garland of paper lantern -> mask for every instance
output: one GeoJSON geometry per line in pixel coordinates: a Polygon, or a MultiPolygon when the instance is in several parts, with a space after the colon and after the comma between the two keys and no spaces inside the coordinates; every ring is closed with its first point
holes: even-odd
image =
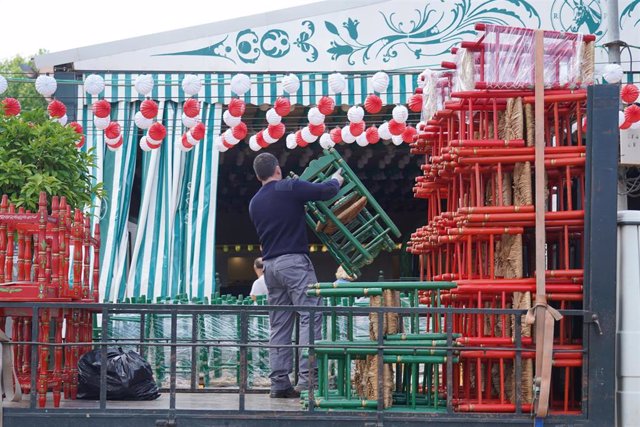
{"type": "MultiPolygon", "coordinates": [[[[391,141],[396,145],[413,142],[417,132],[415,127],[406,124],[410,112],[421,112],[423,103],[423,95],[420,89],[408,99],[407,106],[397,105],[393,111],[393,118],[377,127],[373,126],[367,127],[364,118],[365,113],[376,114],[382,110],[383,102],[378,94],[387,91],[390,78],[386,72],[377,72],[369,79],[372,91],[365,100],[364,107],[356,105],[349,108],[347,115],[348,123],[341,128],[337,127],[328,131],[324,122],[326,116],[332,113],[335,108],[335,100],[329,96],[324,96],[319,99],[317,105],[309,110],[307,115],[308,125],[286,136],[286,148],[305,147],[318,140],[323,149],[329,148],[340,143],[350,144],[355,142],[360,146],[375,144],[382,139],[391,141]]],[[[268,109],[266,113],[267,126],[249,138],[248,145],[255,152],[274,143],[284,136],[285,128],[281,121],[291,110],[291,101],[287,98],[300,90],[300,79],[294,74],[289,74],[282,77],[281,84],[284,95],[276,99],[272,108],[268,109]]],[[[223,114],[223,120],[229,128],[215,139],[215,147],[223,153],[236,145],[247,136],[247,128],[242,119],[246,106],[240,98],[232,98],[227,109],[223,114]]],[[[250,90],[251,84],[250,78],[242,73],[232,77],[230,85],[233,93],[240,96],[250,90]]],[[[329,91],[336,94],[343,92],[347,85],[346,77],[340,73],[332,73],[328,78],[329,91]]],[[[183,135],[183,141],[189,143],[188,135],[183,135]]]]}

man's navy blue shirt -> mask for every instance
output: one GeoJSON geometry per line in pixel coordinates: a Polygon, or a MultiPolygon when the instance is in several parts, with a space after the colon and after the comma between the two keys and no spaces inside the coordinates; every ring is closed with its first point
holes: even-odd
{"type": "Polygon", "coordinates": [[[284,179],[282,180],[269,182],[256,193],[249,204],[249,213],[257,232],[262,248],[262,255],[263,259],[275,258],[281,255],[298,253],[308,254],[308,242],[305,218],[305,205],[306,201],[328,200],[336,196],[339,190],[338,180],[332,179],[322,183],[313,183],[296,179],[284,179]]]}

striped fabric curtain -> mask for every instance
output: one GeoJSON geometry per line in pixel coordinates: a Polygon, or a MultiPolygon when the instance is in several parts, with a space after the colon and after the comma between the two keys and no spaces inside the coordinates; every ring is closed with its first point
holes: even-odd
{"type": "MultiPolygon", "coordinates": [[[[219,132],[221,117],[221,105],[203,104],[202,119],[207,126],[209,136],[188,153],[182,153],[174,143],[163,143],[160,149],[143,154],[142,197],[137,230],[128,277],[125,284],[120,283],[117,294],[111,294],[111,299],[145,296],[154,300],[186,293],[190,297],[209,297],[215,287],[215,208],[217,184],[218,154],[214,147],[211,136],[219,132]]],[[[181,105],[172,101],[166,101],[160,104],[160,113],[158,117],[167,127],[167,141],[179,142],[182,135],[181,105]]]]}

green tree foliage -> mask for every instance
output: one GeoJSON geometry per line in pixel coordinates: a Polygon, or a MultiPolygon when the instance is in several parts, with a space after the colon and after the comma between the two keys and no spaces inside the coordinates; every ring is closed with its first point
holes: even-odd
{"type": "Polygon", "coordinates": [[[75,145],[78,135],[72,128],[61,126],[58,122],[51,120],[44,109],[27,110],[17,117],[0,117],[0,182],[0,194],[7,194],[12,202],[31,210],[36,208],[40,191],[44,191],[49,195],[65,196],[72,207],[81,209],[91,205],[94,196],[103,197],[102,183],[92,184],[93,178],[90,174],[90,168],[95,166],[95,155],[91,149],[87,152],[76,149],[75,145]]]}
{"type": "MultiPolygon", "coordinates": [[[[0,98],[9,97],[15,98],[21,103],[22,111],[27,111],[34,110],[38,108],[46,108],[47,104],[47,100],[36,91],[33,78],[26,76],[19,66],[23,64],[29,65],[33,70],[38,72],[32,59],[26,58],[18,55],[13,58],[0,62],[0,75],[2,75],[7,79],[9,84],[7,91],[0,95],[0,98]]],[[[38,53],[39,55],[47,52],[41,49],[38,53]]]]}

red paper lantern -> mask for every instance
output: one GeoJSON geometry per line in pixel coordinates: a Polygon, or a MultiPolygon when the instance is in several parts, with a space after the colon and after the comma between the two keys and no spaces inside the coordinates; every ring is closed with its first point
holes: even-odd
{"type": "Polygon", "coordinates": [[[237,117],[241,117],[244,113],[246,109],[246,105],[245,102],[238,98],[234,98],[229,102],[228,109],[229,112],[232,116],[237,117]]]}
{"type": "Polygon", "coordinates": [[[246,124],[242,122],[240,122],[240,123],[232,128],[232,133],[233,137],[239,140],[241,140],[245,138],[247,134],[248,130],[246,124]]]}
{"type": "MultiPolygon", "coordinates": [[[[160,141],[164,139],[166,135],[166,129],[161,123],[157,122],[156,122],[151,125],[151,126],[148,131],[148,134],[150,138],[156,141],[160,141]]],[[[200,138],[196,138],[196,137],[193,131],[192,130],[192,135],[193,135],[195,139],[202,139],[200,138]]]]}
{"type": "Polygon", "coordinates": [[[110,139],[114,139],[118,137],[121,133],[121,126],[116,122],[110,122],[106,128],[104,130],[104,136],[110,139]]]}
{"type": "Polygon", "coordinates": [[[367,129],[365,133],[367,141],[370,144],[375,144],[379,142],[380,138],[377,128],[373,126],[367,129]]]}
{"type": "Polygon", "coordinates": [[[81,148],[83,147],[85,143],[85,138],[83,134],[80,139],[75,142],[76,149],[77,148],[81,148]]]}
{"type": "Polygon", "coordinates": [[[410,143],[414,142],[414,138],[417,134],[417,130],[413,127],[408,125],[402,133],[402,138],[405,143],[410,143]]]}
{"type": "Polygon", "coordinates": [[[624,130],[628,129],[631,125],[632,123],[626,120],[619,126],[619,129],[624,130]]]}
{"type": "Polygon", "coordinates": [[[256,135],[256,141],[258,145],[262,148],[265,148],[269,146],[269,143],[266,142],[263,135],[263,131],[261,129],[256,135]]]}
{"type": "Polygon", "coordinates": [[[182,135],[181,142],[184,148],[186,149],[190,149],[194,147],[194,145],[190,144],[187,137],[187,133],[186,133],[182,135]]]}
{"type": "Polygon", "coordinates": [[[630,123],[631,124],[640,121],[640,107],[634,104],[632,104],[627,107],[624,111],[625,121],[630,123]]]}
{"type": "Polygon", "coordinates": [[[161,144],[162,143],[157,143],[157,144],[150,141],[149,138],[146,138],[147,146],[151,149],[156,149],[160,148],[161,144]]]}
{"type": "Polygon", "coordinates": [[[49,104],[47,108],[49,115],[53,118],[59,118],[63,117],[66,113],[66,107],[61,101],[57,100],[52,100],[49,104]]]}
{"type": "Polygon", "coordinates": [[[83,128],[81,124],[75,121],[74,122],[70,122],[68,125],[68,127],[73,128],[75,132],[79,134],[83,134],[83,128]]]}
{"type": "Polygon", "coordinates": [[[234,144],[232,144],[228,143],[224,137],[225,136],[221,136],[221,141],[224,146],[229,149],[234,147],[234,144]]]}
{"type": "Polygon", "coordinates": [[[191,134],[195,140],[201,140],[204,138],[205,132],[206,129],[204,124],[201,122],[191,129],[191,134]]]}
{"type": "Polygon", "coordinates": [[[334,144],[338,144],[342,142],[342,138],[341,129],[340,127],[335,127],[337,128],[332,129],[329,133],[331,139],[334,144]]]}
{"type": "Polygon", "coordinates": [[[404,123],[399,122],[393,119],[391,119],[388,123],[388,125],[389,131],[392,135],[397,136],[401,135],[405,130],[406,128],[406,124],[404,123]]]}
{"type": "Polygon", "coordinates": [[[112,144],[107,143],[108,146],[114,149],[120,148],[123,144],[123,138],[121,135],[116,142],[112,144]]]}
{"type": "Polygon", "coordinates": [[[144,118],[151,119],[157,116],[158,112],[158,105],[155,101],[147,99],[148,100],[144,100],[141,104],[140,111],[144,118]]]}
{"type": "Polygon", "coordinates": [[[365,125],[365,121],[360,121],[362,122],[353,123],[353,122],[349,124],[349,130],[351,134],[355,137],[357,137],[363,133],[364,131],[365,125]]]}
{"type": "Polygon", "coordinates": [[[308,127],[311,134],[318,137],[322,135],[324,133],[325,129],[325,125],[326,124],[322,123],[317,125],[309,124],[308,127]]]}
{"type": "Polygon", "coordinates": [[[382,108],[383,104],[381,98],[377,95],[371,94],[365,99],[364,107],[367,112],[371,114],[376,114],[380,112],[382,108]]]}
{"type": "Polygon", "coordinates": [[[627,84],[621,87],[621,98],[625,103],[629,104],[635,102],[638,98],[640,91],[636,85],[632,84],[627,84]]]}
{"type": "Polygon", "coordinates": [[[192,118],[194,118],[199,115],[200,111],[200,104],[198,100],[194,98],[189,98],[191,99],[186,100],[183,105],[183,111],[186,116],[192,118]]]}
{"type": "Polygon", "coordinates": [[[416,113],[421,111],[422,109],[423,103],[423,99],[422,94],[415,94],[410,97],[410,98],[408,102],[408,106],[409,110],[416,113]]]}
{"type": "Polygon", "coordinates": [[[109,116],[111,111],[111,107],[110,103],[106,100],[103,99],[96,102],[92,105],[94,115],[100,118],[104,118],[109,116]]]}
{"type": "Polygon", "coordinates": [[[324,96],[320,98],[318,102],[317,107],[322,114],[326,116],[332,114],[335,107],[335,103],[334,99],[328,96],[324,96]]]}
{"type": "Polygon", "coordinates": [[[278,97],[280,98],[277,98],[274,104],[274,109],[279,116],[284,117],[288,115],[290,113],[291,109],[291,104],[288,98],[282,97],[278,97]]]}
{"type": "Polygon", "coordinates": [[[280,123],[276,124],[272,124],[268,126],[267,131],[271,137],[271,138],[275,139],[279,139],[283,137],[286,129],[284,124],[280,123]]]}
{"type": "Polygon", "coordinates": [[[299,130],[295,133],[296,141],[297,145],[300,147],[305,147],[309,144],[302,138],[301,131],[299,130]]]}
{"type": "Polygon", "coordinates": [[[12,116],[16,116],[20,114],[21,108],[20,104],[18,100],[14,98],[5,98],[1,103],[2,108],[4,112],[4,115],[8,117],[12,116]]]}

